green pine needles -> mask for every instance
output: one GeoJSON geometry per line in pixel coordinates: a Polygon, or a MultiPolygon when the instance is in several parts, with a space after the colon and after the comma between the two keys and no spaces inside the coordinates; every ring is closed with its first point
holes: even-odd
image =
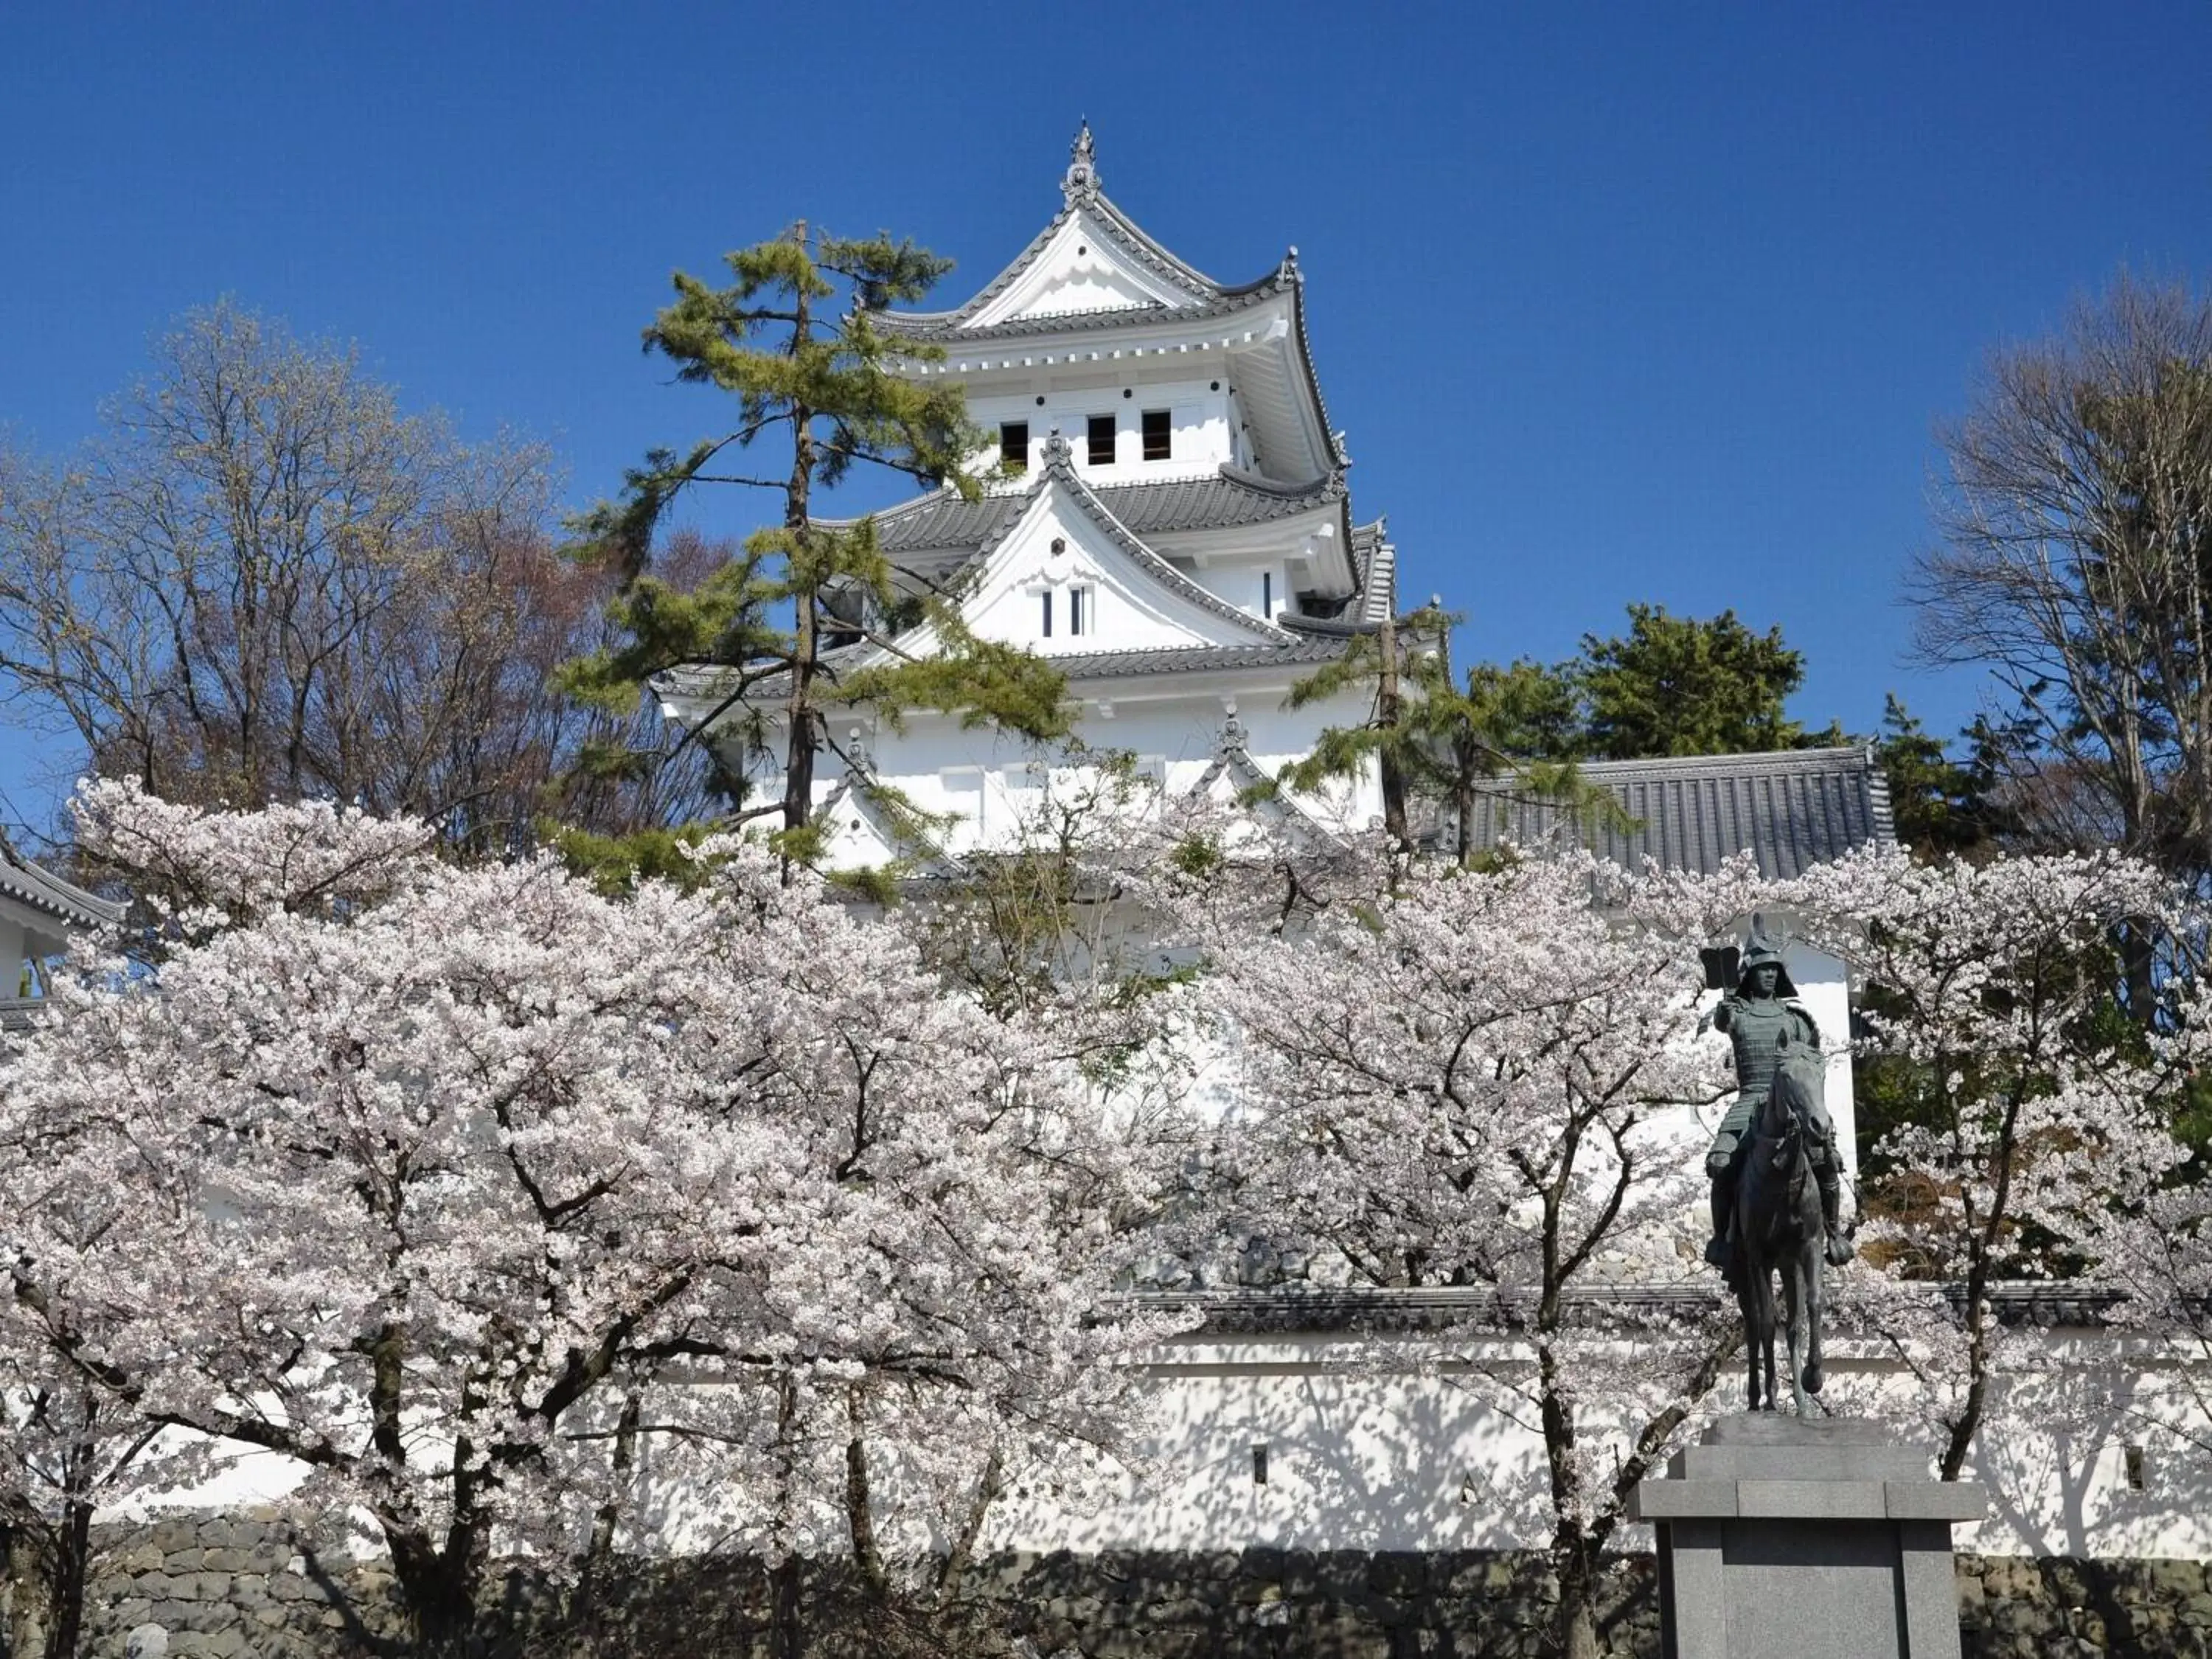
{"type": "Polygon", "coordinates": [[[562,684],[572,696],[620,713],[635,708],[647,680],[680,664],[720,667],[715,702],[676,746],[712,742],[728,760],[726,825],[770,818],[787,860],[818,865],[825,853],[815,812],[816,775],[825,755],[893,821],[927,841],[929,823],[841,741],[830,715],[864,709],[896,723],[908,709],[927,708],[1045,742],[1067,734],[1062,677],[1030,653],[975,640],[958,623],[957,593],[896,567],[881,548],[872,518],[830,526],[814,517],[816,489],[834,488],[860,465],[885,468],[975,500],[983,482],[965,469],[989,441],[969,419],[960,386],[901,372],[941,357],[942,349],[894,338],[876,325],[884,307],[920,301],[951,264],[908,240],[833,238],[799,222],[777,238],[726,255],[730,282],[720,288],[678,271],[675,299],[643,332],[644,348],[672,363],[678,380],[714,387],[732,399],[730,421],[684,452],[657,448],[627,474],[622,493],[573,521],[580,551],[619,570],[622,588],[610,611],[617,642],[566,665],[562,684]],[[676,504],[701,485],[758,489],[777,498],[781,512],[720,567],[687,587],[662,579],[653,553],[676,504]],[[927,652],[903,649],[899,636],[925,623],[934,641],[927,652]]]}

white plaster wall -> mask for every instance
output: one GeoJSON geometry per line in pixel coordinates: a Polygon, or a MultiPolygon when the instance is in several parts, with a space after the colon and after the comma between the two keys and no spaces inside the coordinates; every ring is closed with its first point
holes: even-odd
{"type": "MultiPolygon", "coordinates": [[[[1181,647],[1213,643],[1255,644],[1263,637],[1158,579],[1156,567],[1143,564],[1058,485],[1031,503],[989,558],[976,589],[963,604],[963,620],[977,637],[1027,647],[1050,659],[1085,652],[1181,647]],[[1084,633],[1071,635],[1069,593],[1079,587],[1086,591],[1084,633]],[[1053,632],[1042,631],[1041,597],[1054,594],[1053,632]]],[[[933,649],[927,628],[908,648],[925,653],[933,649]]]]}
{"type": "Polygon", "coordinates": [[[1254,616],[1270,621],[1296,608],[1291,598],[1292,578],[1287,561],[1261,555],[1231,562],[1224,561],[1198,567],[1188,573],[1196,583],[1224,602],[1254,616]],[[1265,579],[1272,577],[1272,592],[1265,579]]]}
{"type": "MultiPolygon", "coordinates": [[[[1068,444],[1078,471],[1094,485],[1137,483],[1210,474],[1235,459],[1229,392],[1218,363],[1201,377],[1162,381],[1088,377],[1098,383],[1080,386],[1025,385],[1021,390],[985,392],[971,388],[969,416],[995,437],[1001,422],[1028,422],[1031,471],[1042,465],[1044,445],[1055,426],[1068,444]],[[1171,412],[1170,459],[1150,462],[1143,459],[1141,416],[1145,410],[1165,408],[1171,412]],[[1109,466],[1093,466],[1088,459],[1088,418],[1110,413],[1116,421],[1116,459],[1109,466]]],[[[975,459],[980,467],[996,462],[996,447],[975,459]]]]}
{"type": "MultiPolygon", "coordinates": [[[[1069,1514],[1037,1498],[1007,1504],[991,1541],[1000,1548],[1231,1550],[1247,1546],[1418,1550],[1525,1547],[1545,1541],[1541,1507],[1511,1510],[1500,1498],[1541,1466],[1540,1436],[1484,1400],[1448,1346],[1420,1339],[1358,1343],[1316,1334],[1212,1341],[1188,1340],[1157,1351],[1146,1368],[1159,1407],[1142,1475],[1097,1511],[1069,1514]],[[1267,1483],[1254,1481],[1253,1447],[1267,1448],[1267,1483]]],[[[2042,1383],[2008,1380],[1999,1385],[1992,1422],[1968,1473],[1991,1486],[1991,1515],[1954,1533],[1958,1547],[1997,1553],[2212,1558],[2212,1506],[2201,1471],[2174,1458],[2150,1455],[2144,1491],[2127,1487],[2124,1451],[2142,1435],[2123,1417],[2040,1410],[2042,1383]]],[[[1890,1410],[1909,1418],[1916,1395],[1895,1360],[1839,1344],[1831,1346],[1831,1374],[1878,1391],[1890,1410]]],[[[2079,1380],[2123,1360],[2124,1344],[2106,1334],[2058,1332],[2043,1340],[2051,1356],[2079,1380]]],[[[1708,1401],[1701,1420],[1741,1409],[1741,1381],[1731,1372],[1708,1401]]],[[[1627,1528],[1619,1540],[1623,1548],[1650,1547],[1649,1528],[1627,1528]]],[[[1899,1435],[1930,1449],[1934,1436],[1908,1426],[1899,1435]]]]}
{"type": "MultiPolygon", "coordinates": [[[[1086,701],[1078,729],[1085,744],[1131,753],[1170,797],[1194,788],[1214,759],[1230,702],[1234,702],[1252,761],[1271,775],[1309,752],[1323,727],[1352,724],[1364,717],[1365,704],[1357,698],[1334,699],[1294,711],[1279,708],[1285,687],[1109,702],[1111,716],[1102,714],[1096,696],[1086,701]]],[[[947,850],[957,854],[981,846],[1005,845],[1018,832],[1018,812],[1035,799],[1040,764],[1048,775],[1054,763],[1030,745],[934,716],[910,714],[902,735],[860,720],[832,729],[840,744],[849,744],[856,732],[879,777],[928,811],[957,811],[963,823],[948,836],[947,850]]],[[[1380,816],[1379,787],[1365,780],[1298,799],[1317,817],[1336,827],[1359,830],[1380,816]]],[[[817,781],[817,799],[825,799],[837,786],[838,774],[826,768],[817,781]]],[[[837,849],[840,860],[861,855],[858,843],[837,849]]]]}
{"type": "MultiPolygon", "coordinates": [[[[1249,1547],[1406,1550],[1528,1547],[1546,1541],[1543,1507],[1522,1497],[1541,1468],[1541,1440],[1530,1426],[1492,1405],[1466,1372],[1467,1349],[1426,1338],[1346,1339],[1322,1334],[1176,1340],[1138,1362],[1156,1408],[1133,1476],[1114,1483],[1103,1499],[1062,1505],[1034,1481],[996,1506],[986,1549],[1227,1551],[1249,1547]],[[1267,1449],[1267,1481],[1255,1481],[1253,1448],[1267,1449]]],[[[2058,1329],[2034,1339],[2047,1370],[1998,1380],[1990,1422],[1966,1472],[1990,1487],[1991,1514],[1954,1531],[1959,1548],[2002,1554],[2212,1559],[2212,1492],[2203,1461],[2148,1450],[2142,1490],[2128,1486],[2126,1450],[2144,1437],[2124,1408],[2090,1413],[2053,1403],[2118,1370],[2134,1374],[2146,1364],[2139,1343],[2103,1333],[2058,1329]]],[[[210,1510],[281,1500],[303,1476],[287,1459],[240,1448],[199,1486],[162,1501],[210,1510]]],[[[1897,1361],[1866,1346],[1830,1344],[1831,1395],[1852,1385],[1875,1396],[1909,1442],[1936,1449],[1934,1435],[1910,1425],[1917,1397],[1897,1361]]],[[[680,1552],[710,1547],[735,1515],[711,1488],[677,1483],[641,1494],[640,1512],[659,1521],[659,1547],[680,1552]]],[[[1731,1373],[1705,1403],[1698,1422],[1740,1409],[1741,1381],[1731,1373]]],[[[1621,1549],[1650,1548],[1649,1528],[1626,1527],[1616,1536],[1621,1549]]]]}

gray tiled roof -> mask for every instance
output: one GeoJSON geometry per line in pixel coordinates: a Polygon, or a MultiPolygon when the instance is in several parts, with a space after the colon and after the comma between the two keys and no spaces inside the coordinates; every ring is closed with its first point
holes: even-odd
{"type": "MultiPolygon", "coordinates": [[[[1176,480],[1092,485],[1092,493],[1124,527],[1137,535],[1252,526],[1288,517],[1342,500],[1346,492],[1342,473],[1297,484],[1283,484],[1225,465],[1212,474],[1176,480]]],[[[1030,489],[967,501],[947,488],[875,514],[878,543],[891,555],[975,550],[999,538],[1026,505],[1030,489]]],[[[858,520],[824,520],[824,526],[844,528],[858,520]]]]}
{"type": "Polygon", "coordinates": [[[950,345],[1164,323],[1175,325],[1229,316],[1260,305],[1292,289],[1294,281],[1280,270],[1253,283],[1221,291],[1214,296],[1189,304],[1173,307],[1157,303],[1059,313],[1014,319],[986,325],[969,325],[963,319],[969,307],[958,313],[928,315],[883,313],[872,319],[884,334],[950,345]]]}
{"type": "Polygon", "coordinates": [[[1343,500],[1346,492],[1342,471],[1300,484],[1285,485],[1225,465],[1215,475],[1175,482],[1098,486],[1095,492],[1102,501],[1132,532],[1145,534],[1248,526],[1282,519],[1343,500]]]}
{"type": "MultiPolygon", "coordinates": [[[[1637,823],[1630,831],[1605,828],[1589,836],[1594,851],[1632,866],[1649,856],[1667,868],[1711,872],[1731,854],[1749,849],[1769,878],[1790,878],[1863,846],[1894,844],[1895,834],[1886,781],[1871,749],[1845,747],[1673,759],[1586,763],[1578,769],[1583,781],[1610,790],[1637,823]]],[[[1478,797],[1474,840],[1480,846],[1507,839],[1524,844],[1541,840],[1560,824],[1564,815],[1558,806],[1513,798],[1499,787],[1478,797]]]]}
{"type": "MultiPolygon", "coordinates": [[[[1348,635],[1334,633],[1315,637],[1294,637],[1279,644],[1179,647],[1050,654],[1043,659],[1073,684],[1158,674],[1287,667],[1302,670],[1339,659],[1348,647],[1348,635]]],[[[689,664],[668,670],[653,678],[653,687],[662,696],[708,699],[726,696],[735,685],[732,669],[712,664],[689,664]]],[[[855,667],[873,654],[873,647],[860,643],[823,653],[823,665],[832,675],[855,667]]],[[[780,674],[761,680],[749,690],[749,702],[769,702],[785,694],[785,682],[780,674]]]]}
{"type": "Polygon", "coordinates": [[[1304,667],[1334,660],[1344,653],[1349,641],[1340,635],[1299,639],[1283,645],[1205,646],[1058,654],[1047,659],[1073,683],[1135,675],[1285,666],[1304,667]]]}
{"type": "Polygon", "coordinates": [[[89,928],[120,923],[126,911],[125,904],[101,898],[33,865],[18,860],[0,846],[0,893],[34,909],[72,925],[89,928]]]}
{"type": "MultiPolygon", "coordinates": [[[[1265,1334],[1332,1332],[1403,1333],[1525,1329],[1535,1307],[1535,1287],[1336,1287],[1299,1283],[1273,1288],[1125,1292],[1115,1299],[1134,1310],[1200,1313],[1205,1323],[1186,1340],[1201,1341],[1225,1334],[1265,1334]]],[[[1732,1304],[1716,1274],[1705,1273],[1668,1282],[1580,1285],[1565,1289],[1566,1318],[1572,1324],[1609,1323],[1620,1317],[1698,1316],[1732,1304]]],[[[1981,1291],[2000,1322],[2008,1327],[2099,1327],[2108,1323],[2119,1299],[2116,1292],[2081,1281],[1990,1285],[1981,1291]]],[[[1967,1286],[1955,1282],[1935,1285],[1955,1308],[1964,1305],[1967,1286]]]]}

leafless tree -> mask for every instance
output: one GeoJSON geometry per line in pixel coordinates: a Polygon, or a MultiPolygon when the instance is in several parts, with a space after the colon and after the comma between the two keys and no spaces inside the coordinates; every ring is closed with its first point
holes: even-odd
{"type": "MultiPolygon", "coordinates": [[[[562,787],[583,745],[627,738],[549,687],[557,665],[598,643],[611,575],[565,558],[552,541],[554,470],[544,447],[507,438],[467,445],[436,415],[404,412],[392,392],[364,373],[355,350],[296,340],[278,325],[225,303],[190,315],[156,349],[150,373],[106,409],[102,438],[62,462],[0,450],[0,691],[27,715],[76,738],[87,763],[172,796],[246,805],[317,795],[428,816],[457,841],[483,849],[514,845],[548,809],[622,830],[672,807],[616,787],[562,787]]],[[[696,786],[688,774],[653,787],[696,786]]]]}
{"type": "Polygon", "coordinates": [[[2212,302],[2182,283],[2149,283],[2124,274],[2102,295],[2078,303],[2056,336],[1994,353],[1965,416],[1942,434],[1950,471],[1937,506],[1942,544],[1919,559],[1912,582],[1920,654],[1934,663],[1985,665],[1994,674],[2008,705],[1991,713],[1995,751],[2012,777],[2008,805],[2030,836],[2050,845],[2115,844],[2196,878],[2212,869],[2212,302]]]}

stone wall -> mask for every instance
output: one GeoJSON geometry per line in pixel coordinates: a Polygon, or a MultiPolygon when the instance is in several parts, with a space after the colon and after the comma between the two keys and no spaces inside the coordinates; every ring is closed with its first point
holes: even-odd
{"type": "MultiPolygon", "coordinates": [[[[948,1613],[899,1617],[863,1602],[834,1569],[805,1574],[795,1611],[811,1657],[1073,1654],[1097,1659],[1530,1659],[1546,1652],[1557,1589],[1536,1556],[1496,1553],[1405,1553],[1253,1549],[1213,1554],[1011,1555],[978,1565],[948,1613]]],[[[405,1653],[388,1574],[378,1566],[331,1565],[302,1546],[276,1515],[261,1511],[231,1517],[168,1520],[106,1535],[87,1614],[87,1654],[121,1658],[132,1636],[168,1655],[319,1659],[405,1653]]],[[[1957,1576],[1966,1659],[2212,1659],[2212,1567],[2185,1561],[2102,1561],[1960,1556],[1957,1576]]],[[[495,1650],[519,1659],[588,1655],[769,1659],[773,1595],[768,1575],[750,1559],[704,1559],[639,1564],[582,1616],[518,1575],[507,1582],[500,1620],[509,1634],[495,1650]]],[[[1648,1556],[1613,1560],[1605,1582],[1602,1646],[1609,1659],[1658,1659],[1656,1588],[1648,1556]]]]}
{"type": "Polygon", "coordinates": [[[1956,1571],[1965,1659],[2212,1659],[2212,1563],[2179,1559],[2086,1560],[2069,1558],[1960,1555],[1956,1571]]]}

